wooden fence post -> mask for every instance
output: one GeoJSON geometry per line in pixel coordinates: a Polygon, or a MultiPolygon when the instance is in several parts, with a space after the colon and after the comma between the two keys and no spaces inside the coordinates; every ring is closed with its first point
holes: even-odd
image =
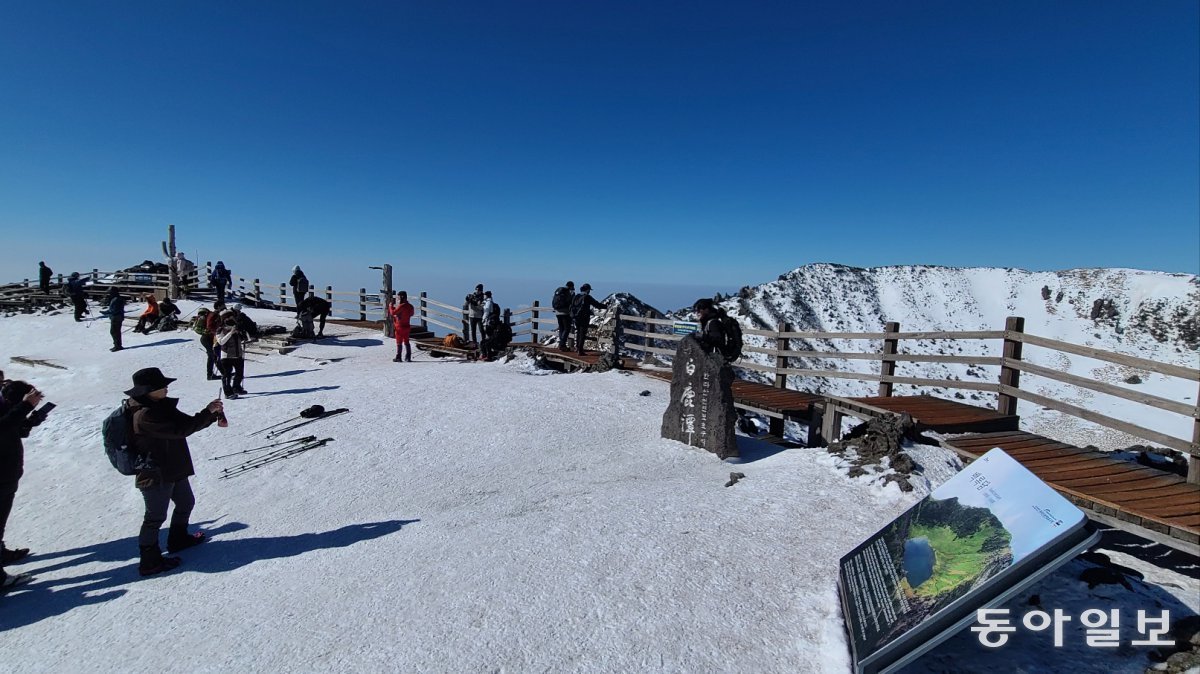
{"type": "Polygon", "coordinates": [[[535,300],[532,302],[531,323],[531,343],[538,343],[539,316],[539,310],[540,304],[539,300],[535,300]]]}
{"type": "MultiPolygon", "coordinates": [[[[1022,350],[1023,342],[1011,339],[1009,333],[1023,333],[1024,321],[1023,317],[1007,317],[1005,327],[1006,336],[1003,343],[1002,362],[1000,374],[1000,385],[1019,389],[1020,370],[1008,366],[1008,362],[1012,361],[1019,362],[1022,358],[1022,350]]],[[[1000,414],[1017,416],[1018,398],[1002,392],[998,394],[997,409],[1000,414]]]]}
{"type": "Polygon", "coordinates": [[[367,313],[366,288],[360,288],[359,295],[359,320],[365,322],[367,319],[367,313]]]}
{"type": "Polygon", "coordinates": [[[427,292],[422,290],[419,294],[419,311],[420,313],[419,318],[422,331],[428,331],[427,314],[427,292]]]}
{"type": "Polygon", "coordinates": [[[23,284],[24,288],[28,289],[30,286],[30,282],[28,278],[27,278],[23,280],[23,284]]]}
{"type": "Polygon", "coordinates": [[[505,325],[511,328],[512,321],[511,320],[512,313],[510,308],[504,308],[502,315],[502,319],[505,325]]]}
{"type": "Polygon", "coordinates": [[[279,303],[281,307],[285,306],[287,303],[287,286],[283,283],[279,283],[279,292],[280,298],[279,303]]]}
{"type": "Polygon", "coordinates": [[[253,281],[253,292],[256,304],[261,304],[261,286],[260,279],[256,278],[253,281]]]}
{"type": "MultiPolygon", "coordinates": [[[[883,341],[883,353],[885,357],[881,362],[881,379],[878,390],[878,397],[889,397],[893,395],[894,384],[887,379],[895,375],[896,360],[886,358],[886,356],[898,354],[898,339],[885,337],[883,341]]],[[[899,322],[885,322],[884,332],[893,334],[899,332],[899,322]]]]}
{"type": "Polygon", "coordinates": [[[392,274],[392,266],[386,263],[382,265],[382,300],[385,309],[383,319],[384,323],[383,328],[385,338],[395,338],[393,321],[388,320],[388,312],[391,308],[393,303],[394,297],[392,274]]]}
{"type": "Polygon", "coordinates": [[[94,267],[91,273],[91,279],[93,282],[98,281],[98,269],[94,267]]]}
{"type": "Polygon", "coordinates": [[[612,353],[616,360],[618,370],[621,366],[620,353],[620,346],[623,335],[623,325],[618,310],[616,317],[613,334],[612,353]]]}
{"type": "MultiPolygon", "coordinates": [[[[1195,484],[1200,484],[1200,456],[1193,454],[1189,454],[1188,459],[1188,470],[1186,478],[1188,483],[1195,484]]],[[[1193,451],[1200,447],[1200,417],[1194,417],[1192,445],[1193,451]]],[[[1196,399],[1200,402],[1200,397],[1196,399]]]]}
{"type": "Polygon", "coordinates": [[[213,266],[211,261],[205,261],[205,275],[203,280],[206,285],[206,287],[211,289],[213,287],[210,278],[211,278],[213,266]]]}
{"type": "MultiPolygon", "coordinates": [[[[778,370],[786,369],[788,364],[788,357],[777,353],[774,366],[777,370],[774,374],[773,387],[786,390],[787,374],[778,370]]],[[[769,435],[781,438],[785,435],[785,420],[781,418],[768,417],[769,435]]],[[[785,351],[790,349],[790,341],[788,337],[776,336],[776,351],[785,351]]],[[[784,322],[777,325],[777,333],[791,332],[791,324],[784,322]]]]}

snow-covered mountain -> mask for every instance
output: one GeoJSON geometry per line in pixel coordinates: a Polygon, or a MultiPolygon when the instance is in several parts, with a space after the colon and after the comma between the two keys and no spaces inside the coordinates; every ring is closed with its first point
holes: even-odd
{"type": "MultiPolygon", "coordinates": [[[[1100,349],[1196,368],[1200,349],[1200,282],[1195,275],[1119,269],[1080,269],[1052,272],[1033,272],[1017,269],[896,266],[863,269],[833,264],[814,264],[800,267],[762,285],[742,288],[737,295],[722,299],[721,305],[745,327],[772,329],[785,322],[795,331],[880,332],[887,321],[897,321],[903,331],[1002,330],[1008,316],[1023,316],[1027,333],[1100,349]]],[[[1177,400],[1195,401],[1196,383],[1026,345],[1024,358],[1034,363],[1177,400]]],[[[1180,437],[1191,438],[1190,419],[1024,373],[1021,387],[1069,402],[1180,437]]],[[[1021,402],[1020,410],[1028,430],[1042,432],[1053,428],[1055,438],[1112,449],[1142,441],[1021,402]]],[[[997,366],[903,363],[896,365],[900,376],[997,382],[999,374],[997,366]]],[[[946,341],[901,341],[901,353],[999,356],[1000,340],[946,341]]],[[[789,377],[789,387],[845,395],[874,395],[878,384],[830,377],[789,377]]],[[[791,349],[827,352],[880,352],[879,340],[792,340],[791,349]]],[[[879,373],[878,361],[792,358],[790,367],[879,373]]],[[[925,393],[994,406],[995,394],[898,385],[895,394],[925,393]]],[[[744,359],[766,365],[774,361],[764,354],[745,354],[744,359]]],[[[744,369],[741,377],[765,380],[769,375],[744,369]]],[[[747,336],[746,343],[774,347],[761,337],[747,336]]],[[[678,317],[691,317],[689,309],[673,313],[678,317]]]]}

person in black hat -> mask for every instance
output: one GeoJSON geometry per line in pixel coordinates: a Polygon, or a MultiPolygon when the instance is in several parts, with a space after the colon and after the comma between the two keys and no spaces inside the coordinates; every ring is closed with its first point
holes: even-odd
{"type": "Polygon", "coordinates": [[[575,327],[576,339],[576,352],[580,355],[585,354],[585,344],[592,314],[592,308],[605,309],[605,305],[590,297],[591,285],[585,282],[580,288],[580,292],[573,298],[570,310],[575,327]]]}
{"type": "MultiPolygon", "coordinates": [[[[472,342],[479,343],[482,331],[483,312],[485,297],[483,284],[477,284],[474,292],[466,296],[466,302],[468,313],[470,338],[472,342]]],[[[464,338],[468,335],[464,334],[464,338]]]]}
{"type": "Polygon", "coordinates": [[[710,352],[714,350],[721,351],[725,348],[728,337],[720,319],[721,311],[711,298],[701,298],[694,303],[693,308],[697,313],[701,327],[700,333],[693,335],[705,349],[710,352]]]}
{"type": "Polygon", "coordinates": [[[42,294],[48,294],[50,290],[49,285],[53,273],[52,269],[47,266],[44,261],[39,261],[39,289],[42,294]]]}
{"type": "Polygon", "coordinates": [[[23,474],[23,438],[28,436],[32,428],[45,418],[33,409],[43,400],[43,394],[31,385],[22,381],[7,381],[0,389],[0,592],[28,581],[32,578],[29,574],[7,575],[2,566],[21,560],[31,552],[26,548],[9,549],[2,544],[7,520],[11,512],[20,479],[23,474]]]}
{"type": "Polygon", "coordinates": [[[72,272],[66,285],[66,291],[68,296],[71,300],[74,308],[74,320],[78,322],[82,321],[82,317],[87,311],[85,281],[78,272],[72,272]]]}
{"type": "Polygon", "coordinates": [[[195,473],[186,438],[214,423],[223,412],[222,401],[214,400],[194,416],[178,410],[178,399],[167,397],[169,385],[176,379],[165,377],[158,368],[145,368],[133,373],[133,387],[126,391],[132,416],[132,436],[138,447],[149,456],[149,467],[136,475],[135,486],[141,491],[145,505],[145,514],[138,538],[140,555],[139,574],[146,576],[174,569],[182,561],[177,557],[164,557],[159,546],[159,530],[166,520],[169,503],[174,504],[167,541],[167,551],[173,553],[201,543],[206,539],[202,532],[188,533],[188,524],[195,500],[188,478],[195,473]]]}

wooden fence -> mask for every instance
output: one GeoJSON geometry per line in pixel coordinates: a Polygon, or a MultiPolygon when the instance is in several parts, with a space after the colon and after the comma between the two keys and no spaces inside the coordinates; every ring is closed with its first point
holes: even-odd
{"type": "MultiPolygon", "coordinates": [[[[878,396],[892,397],[895,384],[996,393],[996,410],[1003,414],[1016,416],[1018,401],[1026,401],[1149,441],[1188,456],[1188,482],[1200,482],[1200,406],[1149,394],[1028,362],[1022,358],[1025,346],[1076,355],[1187,380],[1200,392],[1200,370],[1068,343],[1024,332],[1024,318],[1009,317],[1003,331],[943,331],[901,332],[899,323],[887,323],[881,333],[793,331],[787,323],[780,324],[775,331],[744,328],[743,333],[774,343],[774,347],[746,345],[742,351],[770,356],[774,362],[770,366],[746,360],[737,362],[735,368],[768,374],[776,387],[786,388],[788,376],[822,377],[879,382],[878,396]],[[1134,404],[1147,406],[1192,418],[1193,433],[1190,441],[1022,389],[1020,383],[1022,373],[1113,396],[1134,404]],[[902,376],[895,373],[898,363],[945,363],[1000,367],[998,381],[991,382],[902,376]],[[900,353],[899,343],[914,340],[999,341],[999,356],[900,353]],[[793,340],[834,340],[879,340],[883,346],[880,352],[836,352],[793,349],[793,340]],[[880,362],[879,374],[844,370],[789,367],[791,359],[809,359],[880,362]]],[[[643,344],[625,342],[622,348],[647,355],[673,355],[675,350],[657,345],[679,341],[683,336],[657,331],[657,326],[672,326],[676,321],[621,314],[620,321],[643,328],[624,328],[624,336],[642,338],[643,344]]]]}

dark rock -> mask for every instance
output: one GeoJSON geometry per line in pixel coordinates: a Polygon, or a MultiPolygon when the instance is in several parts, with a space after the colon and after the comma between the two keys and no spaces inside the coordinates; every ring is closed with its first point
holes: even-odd
{"type": "Polygon", "coordinates": [[[651,392],[648,390],[644,390],[639,393],[640,396],[646,397],[651,395],[651,392]]]}
{"type": "Polygon", "coordinates": [[[735,429],[737,415],[733,403],[732,384],[734,377],[733,371],[719,353],[707,353],[695,338],[681,339],[673,360],[674,366],[670,402],[663,416],[661,436],[710,451],[722,459],[738,456],[735,429]]]}
{"type": "Polygon", "coordinates": [[[850,478],[860,477],[858,476],[866,475],[868,471],[866,471],[863,467],[859,466],[852,466],[847,473],[850,478]]]}
{"type": "Polygon", "coordinates": [[[890,474],[885,477],[883,484],[885,485],[893,482],[898,485],[902,492],[910,492],[914,489],[909,480],[905,476],[896,474],[890,474]]]}
{"type": "Polygon", "coordinates": [[[1055,297],[1055,301],[1056,303],[1060,303],[1064,297],[1064,293],[1061,289],[1056,293],[1055,297]]]}
{"type": "Polygon", "coordinates": [[[1090,314],[1090,318],[1094,321],[1110,321],[1116,319],[1119,313],[1115,303],[1112,299],[1102,298],[1094,301],[1090,314]]]}
{"type": "Polygon", "coordinates": [[[726,488],[732,486],[742,479],[746,477],[745,474],[738,472],[731,472],[729,481],[725,485],[726,488]]]}
{"type": "Polygon", "coordinates": [[[1048,301],[1051,296],[1051,290],[1048,286],[1044,286],[1041,290],[1042,299],[1048,301]]]}
{"type": "Polygon", "coordinates": [[[1135,374],[1128,377],[1124,379],[1124,382],[1128,384],[1134,385],[1143,383],[1143,380],[1139,376],[1135,374]]]}

